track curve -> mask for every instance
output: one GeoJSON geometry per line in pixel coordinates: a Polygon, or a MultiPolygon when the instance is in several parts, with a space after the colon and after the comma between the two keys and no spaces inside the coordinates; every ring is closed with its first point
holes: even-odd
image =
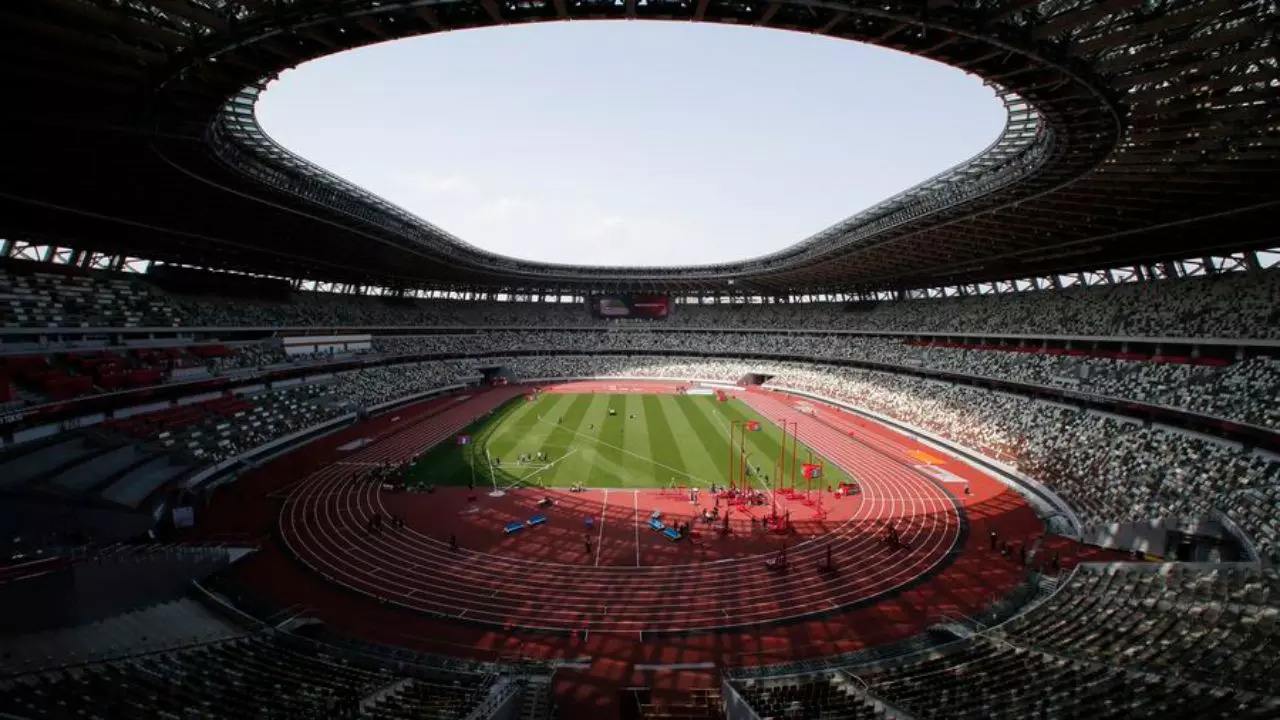
{"type": "Polygon", "coordinates": [[[769,418],[797,420],[800,440],[859,478],[864,489],[854,513],[826,536],[794,545],[788,553],[792,569],[781,575],[764,570],[762,554],[703,563],[626,566],[594,566],[467,550],[456,553],[429,532],[413,527],[370,534],[363,529],[372,513],[390,514],[380,488],[355,479],[362,464],[405,460],[455,434],[479,416],[523,391],[518,387],[485,392],[379,441],[303,479],[291,490],[279,514],[280,534],[295,556],[331,581],[390,604],[443,617],[506,628],[617,633],[676,633],[713,631],[803,619],[860,606],[907,587],[943,567],[961,542],[965,525],[962,509],[948,491],[911,467],[904,450],[863,444],[769,396],[748,393],[740,398],[769,418]],[[893,519],[908,550],[888,549],[876,532],[881,522],[893,519]],[[840,572],[819,575],[816,566],[829,548],[840,572]]]}

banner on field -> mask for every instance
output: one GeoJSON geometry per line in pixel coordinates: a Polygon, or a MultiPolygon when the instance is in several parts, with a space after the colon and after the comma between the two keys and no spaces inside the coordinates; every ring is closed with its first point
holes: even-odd
{"type": "Polygon", "coordinates": [[[802,464],[802,471],[803,477],[810,479],[817,479],[823,477],[823,469],[821,465],[811,464],[802,464]]]}

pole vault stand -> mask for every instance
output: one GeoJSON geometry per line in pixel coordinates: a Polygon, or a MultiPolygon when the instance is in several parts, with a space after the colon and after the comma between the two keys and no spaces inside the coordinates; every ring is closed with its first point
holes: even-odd
{"type": "Polygon", "coordinates": [[[813,519],[819,521],[826,520],[828,515],[822,497],[821,492],[818,492],[816,501],[806,498],[805,504],[814,509],[813,519]]]}

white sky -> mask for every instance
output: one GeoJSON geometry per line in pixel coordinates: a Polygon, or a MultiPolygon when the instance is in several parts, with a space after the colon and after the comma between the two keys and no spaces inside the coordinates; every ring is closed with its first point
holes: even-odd
{"type": "Polygon", "coordinates": [[[779,250],[978,153],[998,136],[1005,112],[991,90],[955,69],[900,53],[823,37],[753,28],[660,22],[573,22],[464,31],[391,42],[317,60],[285,74],[266,91],[258,111],[264,130],[293,151],[484,249],[532,260],[609,265],[689,264],[737,260],[779,250]]]}

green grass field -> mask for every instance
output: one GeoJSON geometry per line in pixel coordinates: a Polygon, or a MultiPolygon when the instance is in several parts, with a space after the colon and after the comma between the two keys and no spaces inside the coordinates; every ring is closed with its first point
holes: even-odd
{"type": "MultiPolygon", "coordinates": [[[[463,431],[472,437],[471,445],[459,445],[451,438],[427,453],[411,468],[408,479],[411,484],[465,485],[474,477],[477,487],[491,487],[490,470],[500,488],[522,483],[550,487],[569,487],[577,482],[592,487],[625,488],[660,488],[672,485],[701,486],[727,482],[730,420],[758,420],[762,429],[746,433],[747,464],[762,470],[752,478],[756,487],[764,487],[766,475],[772,479],[781,445],[781,428],[736,399],[722,402],[710,396],[616,394],[544,394],[532,401],[520,397],[463,431]],[[547,452],[547,462],[518,463],[519,455],[547,452]],[[486,461],[487,457],[500,463],[491,467],[486,461]]],[[[826,485],[850,479],[826,460],[826,485]]],[[[819,461],[819,456],[801,443],[796,462],[819,461]]],[[[797,488],[807,486],[797,467],[797,488]]]]}

